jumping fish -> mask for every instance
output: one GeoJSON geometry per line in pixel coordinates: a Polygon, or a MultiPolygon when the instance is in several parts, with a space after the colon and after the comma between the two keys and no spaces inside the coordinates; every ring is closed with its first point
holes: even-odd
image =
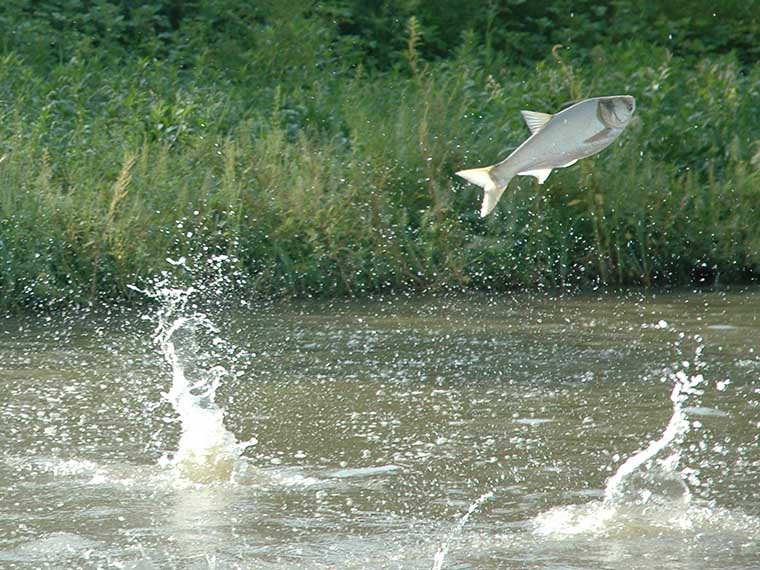
{"type": "Polygon", "coordinates": [[[481,209],[481,217],[485,217],[493,210],[510,181],[516,175],[534,176],[541,185],[554,169],[571,166],[580,159],[596,154],[612,143],[621,133],[632,117],[635,109],[634,97],[627,95],[589,98],[576,103],[553,115],[539,112],[520,111],[531,132],[531,136],[506,158],[495,165],[455,172],[457,175],[483,188],[485,192],[481,209]]]}

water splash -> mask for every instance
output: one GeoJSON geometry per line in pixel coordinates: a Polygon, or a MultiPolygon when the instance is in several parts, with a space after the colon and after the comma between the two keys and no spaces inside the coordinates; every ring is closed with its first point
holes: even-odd
{"type": "Polygon", "coordinates": [[[705,381],[701,371],[704,367],[701,357],[704,347],[701,336],[693,339],[698,343],[692,361],[682,361],[666,374],[662,380],[671,382],[673,386],[670,397],[673,406],[670,420],[659,438],[629,457],[607,481],[603,500],[579,506],[558,507],[540,515],[534,520],[536,534],[557,537],[608,532],[615,528],[624,532],[633,527],[643,529],[647,527],[692,528],[696,519],[703,516],[702,509],[692,508],[690,490],[685,481],[685,473],[679,470],[683,440],[692,427],[686,412],[686,403],[691,401],[697,405],[703,391],[698,387],[705,381]],[[659,457],[669,450],[667,457],[659,457]]]}
{"type": "MultiPolygon", "coordinates": [[[[216,401],[217,390],[226,378],[235,375],[234,365],[240,358],[238,349],[223,338],[213,321],[199,309],[194,299],[201,292],[194,287],[180,288],[168,286],[172,278],[166,272],[150,290],[135,289],[148,295],[159,303],[154,339],[171,371],[172,381],[170,390],[161,394],[172,406],[181,421],[181,433],[177,450],[173,457],[163,459],[162,464],[173,468],[180,479],[198,483],[207,483],[230,480],[240,463],[242,453],[257,442],[255,438],[240,443],[224,424],[224,410],[216,401]]],[[[188,269],[184,259],[171,264],[188,269]]],[[[217,257],[209,262],[220,262],[217,257]]]]}
{"type": "MultiPolygon", "coordinates": [[[[692,376],[686,372],[692,365],[686,361],[681,364],[684,368],[668,374],[673,386],[670,398],[673,405],[673,412],[668,424],[660,438],[627,459],[607,482],[604,501],[611,506],[624,502],[630,502],[632,491],[638,500],[647,502],[655,495],[652,490],[636,488],[634,474],[639,474],[641,468],[669,447],[673,448],[673,454],[667,458],[659,461],[657,467],[651,471],[657,474],[653,479],[667,488],[675,488],[681,492],[683,501],[688,502],[690,495],[688,488],[676,472],[680,459],[680,444],[689,431],[691,426],[683,406],[690,397],[702,395],[703,391],[697,388],[704,380],[703,375],[699,372],[704,366],[700,358],[704,348],[700,343],[696,348],[693,360],[695,372],[692,376]]],[[[671,493],[664,493],[672,498],[677,498],[671,493]]]]}
{"type": "Polygon", "coordinates": [[[470,517],[479,509],[482,504],[494,496],[493,490],[482,495],[471,505],[466,513],[461,517],[452,531],[444,542],[434,556],[432,570],[441,570],[446,556],[452,544],[461,534],[470,517]]]}

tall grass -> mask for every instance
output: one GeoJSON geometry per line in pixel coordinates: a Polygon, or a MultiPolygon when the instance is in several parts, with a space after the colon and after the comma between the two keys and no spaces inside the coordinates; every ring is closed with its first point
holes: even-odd
{"type": "Polygon", "coordinates": [[[558,47],[533,65],[511,65],[506,55],[501,62],[470,33],[452,57],[435,61],[423,58],[424,28],[408,19],[402,48],[390,70],[365,69],[342,43],[323,44],[327,33],[305,14],[284,26],[262,26],[248,60],[225,64],[211,52],[196,52],[193,64],[155,57],[112,59],[86,55],[61,60],[40,75],[38,64],[15,51],[6,51],[0,61],[0,307],[97,298],[128,299],[129,285],[171,267],[165,259],[229,254],[256,293],[295,295],[362,295],[379,291],[454,288],[571,287],[604,284],[668,284],[738,282],[756,278],[760,270],[760,98],[760,67],[741,64],[733,53],[688,59],[652,45],[621,43],[579,54],[558,47]],[[633,93],[639,102],[635,120],[612,148],[575,166],[555,172],[541,188],[527,176],[514,180],[493,216],[479,219],[480,190],[453,176],[456,169],[494,163],[528,136],[518,110],[552,111],[573,98],[615,93],[633,93]]]}

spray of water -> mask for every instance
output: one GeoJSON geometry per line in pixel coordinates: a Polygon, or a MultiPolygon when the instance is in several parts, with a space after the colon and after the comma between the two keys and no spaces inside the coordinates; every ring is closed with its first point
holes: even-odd
{"type": "Polygon", "coordinates": [[[540,535],[567,536],[600,532],[607,528],[613,520],[624,524],[627,517],[637,518],[651,516],[670,525],[680,526],[689,525],[688,511],[691,495],[682,474],[678,469],[681,458],[682,443],[691,426],[685,411],[686,403],[699,398],[703,392],[699,387],[704,381],[701,371],[704,367],[701,357],[704,348],[700,336],[694,339],[698,344],[692,361],[682,361],[662,379],[671,382],[673,386],[670,397],[673,406],[671,418],[660,437],[628,458],[607,482],[602,501],[580,506],[562,507],[551,510],[537,517],[535,531],[540,535]],[[661,457],[667,451],[671,453],[666,457],[661,457]]]}
{"type": "Polygon", "coordinates": [[[470,506],[468,510],[459,520],[451,532],[434,556],[432,570],[441,570],[446,556],[452,544],[461,534],[466,524],[472,515],[479,509],[482,504],[493,497],[493,491],[489,491],[481,496],[470,506]]]}
{"type": "MultiPolygon", "coordinates": [[[[668,448],[673,448],[673,454],[660,462],[660,478],[667,478],[667,474],[674,474],[680,460],[680,444],[689,431],[691,425],[684,410],[684,405],[689,398],[701,395],[702,391],[697,387],[705,381],[700,371],[704,366],[700,358],[704,347],[700,344],[696,349],[693,361],[694,374],[690,375],[686,372],[692,365],[688,362],[681,363],[684,368],[668,374],[673,386],[670,398],[673,405],[673,412],[667,426],[659,439],[650,443],[649,446],[628,458],[608,481],[605,491],[605,503],[610,506],[618,504],[630,497],[629,490],[626,485],[641,468],[668,448]]],[[[671,477],[672,481],[681,483],[684,501],[688,501],[689,495],[688,488],[680,479],[671,477]]],[[[637,497],[645,502],[651,495],[651,491],[643,490],[637,497]]]]}
{"type": "Polygon", "coordinates": [[[222,337],[213,321],[191,301],[199,291],[193,287],[181,288],[168,286],[172,278],[165,274],[150,290],[140,290],[158,302],[159,307],[154,339],[170,369],[172,382],[170,390],[162,394],[178,415],[181,423],[181,433],[177,450],[173,457],[164,459],[163,463],[173,468],[180,479],[198,483],[206,483],[230,480],[246,448],[256,443],[255,438],[240,443],[224,424],[224,410],[216,401],[217,390],[224,380],[235,373],[230,368],[239,358],[237,349],[222,337]]]}

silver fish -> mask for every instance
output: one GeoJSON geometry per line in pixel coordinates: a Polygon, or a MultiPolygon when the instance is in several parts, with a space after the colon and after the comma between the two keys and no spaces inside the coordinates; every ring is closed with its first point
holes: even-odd
{"type": "Polygon", "coordinates": [[[532,133],[530,137],[506,158],[497,164],[487,167],[458,171],[457,175],[484,188],[485,193],[481,209],[481,217],[485,217],[493,210],[510,181],[516,175],[533,175],[541,185],[554,169],[570,166],[579,160],[600,152],[617,138],[631,119],[635,109],[634,97],[627,95],[589,98],[574,104],[553,115],[528,111],[520,111],[532,133]]]}

